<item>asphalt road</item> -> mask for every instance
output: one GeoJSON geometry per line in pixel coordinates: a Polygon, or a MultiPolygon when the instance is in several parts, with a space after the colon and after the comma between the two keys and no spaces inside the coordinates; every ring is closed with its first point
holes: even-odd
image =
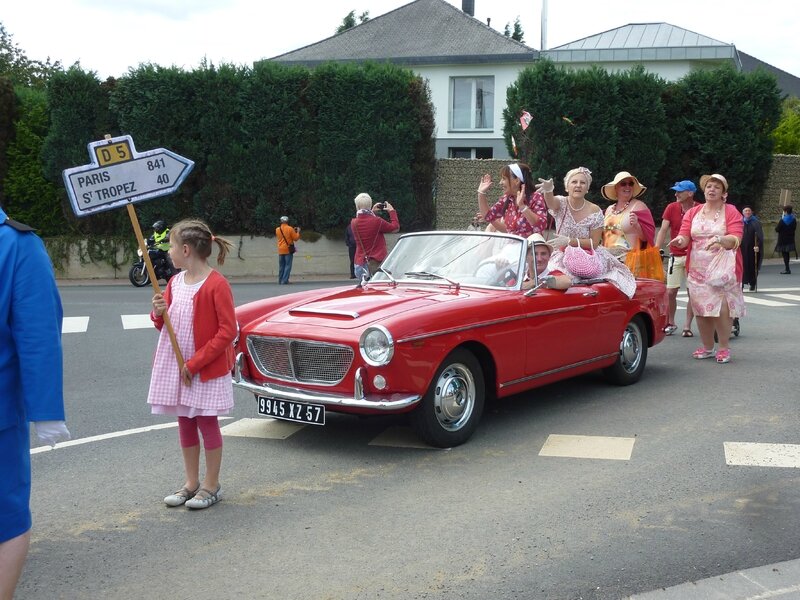
{"type": "MultiPolygon", "coordinates": [[[[33,454],[33,543],[16,599],[181,598],[356,599],[615,598],[800,557],[800,462],[779,467],[768,450],[785,449],[791,459],[793,446],[765,446],[768,455],[756,465],[728,464],[738,443],[799,445],[797,344],[800,301],[800,274],[782,277],[776,264],[763,270],[757,294],[747,295],[749,312],[732,347],[733,360],[728,366],[689,358],[700,339],[672,336],[651,350],[643,380],[627,388],[610,387],[595,373],[490,405],[476,434],[467,444],[446,451],[420,447],[399,417],[362,419],[329,413],[326,427],[305,427],[282,439],[283,430],[256,420],[253,396],[237,391],[237,405],[226,424],[275,438],[226,435],[222,473],[223,502],[203,512],[163,506],[162,498],[183,483],[177,432],[168,418],[150,416],[146,401],[156,331],[123,328],[122,315],[144,315],[149,309],[150,290],[121,286],[62,286],[65,317],[89,317],[85,332],[63,333],[68,424],[77,443],[33,454]],[[165,428],[133,432],[157,424],[165,428]]],[[[273,284],[233,284],[237,303],[335,282],[279,287],[273,284]]]]}

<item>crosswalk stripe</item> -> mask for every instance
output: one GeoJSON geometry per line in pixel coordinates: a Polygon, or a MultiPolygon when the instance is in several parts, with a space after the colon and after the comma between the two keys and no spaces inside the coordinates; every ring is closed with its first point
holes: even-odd
{"type": "Polygon", "coordinates": [[[149,329],[154,327],[149,314],[135,314],[133,315],[120,315],[121,317],[123,329],[127,330],[132,329],[149,329]]]}
{"type": "Polygon", "coordinates": [[[635,438],[576,435],[568,435],[550,434],[539,453],[540,456],[618,460],[630,460],[635,438]]]}
{"type": "Polygon", "coordinates": [[[792,444],[752,443],[738,442],[724,442],[724,448],[726,464],[733,466],[752,466],[800,468],[800,445],[792,444]]]}
{"type": "Polygon", "coordinates": [[[755,297],[749,295],[745,295],[744,297],[746,304],[751,304],[774,307],[796,306],[796,304],[771,300],[765,298],[755,297]]]}
{"type": "Polygon", "coordinates": [[[90,317],[86,316],[82,316],[80,317],[63,317],[62,322],[62,328],[61,333],[83,333],[87,331],[90,317]]]}
{"type": "Polygon", "coordinates": [[[269,418],[243,418],[221,428],[222,435],[230,436],[269,439],[285,439],[289,437],[306,426],[306,425],[269,418]]]}
{"type": "Polygon", "coordinates": [[[768,296],[796,302],[800,302],[800,295],[789,294],[777,293],[770,293],[768,296]]]}

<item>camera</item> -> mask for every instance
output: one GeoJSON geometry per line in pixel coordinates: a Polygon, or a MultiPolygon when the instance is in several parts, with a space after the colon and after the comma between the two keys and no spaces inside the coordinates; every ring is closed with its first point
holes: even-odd
{"type": "Polygon", "coordinates": [[[385,203],[378,203],[376,206],[377,209],[380,210],[385,210],[385,203]]]}

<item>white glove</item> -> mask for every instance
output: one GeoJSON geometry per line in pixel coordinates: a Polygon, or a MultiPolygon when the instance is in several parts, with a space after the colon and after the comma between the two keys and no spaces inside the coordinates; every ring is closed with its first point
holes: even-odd
{"type": "Polygon", "coordinates": [[[66,426],[64,421],[40,421],[34,423],[35,430],[37,435],[42,442],[52,447],[57,443],[62,441],[66,441],[70,439],[70,434],[66,426]]]}
{"type": "Polygon", "coordinates": [[[565,236],[557,235],[547,241],[547,244],[551,246],[554,249],[562,250],[569,244],[570,238],[565,236]]]}
{"type": "Polygon", "coordinates": [[[547,180],[539,178],[539,182],[536,186],[536,188],[539,192],[543,193],[554,192],[554,184],[552,178],[547,180]]]}

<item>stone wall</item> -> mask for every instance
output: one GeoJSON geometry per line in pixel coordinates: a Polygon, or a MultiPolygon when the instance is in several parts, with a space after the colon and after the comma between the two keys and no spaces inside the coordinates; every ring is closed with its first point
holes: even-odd
{"type": "MultiPolygon", "coordinates": [[[[500,197],[499,170],[508,160],[439,159],[437,163],[437,175],[435,183],[436,213],[435,228],[441,230],[466,230],[477,212],[477,188],[481,178],[486,173],[491,174],[494,184],[489,193],[489,202],[500,197]]],[[[775,155],[772,167],[761,197],[753,201],[762,224],[766,240],[766,258],[771,257],[776,238],[774,228],[782,213],[780,202],[780,189],[791,189],[794,206],[800,208],[800,155],[775,155]]],[[[274,237],[242,236],[228,236],[235,248],[225,265],[220,269],[226,276],[276,279],[278,262],[274,237]]],[[[349,277],[349,259],[343,239],[332,240],[322,237],[316,241],[308,242],[301,239],[297,246],[292,273],[299,276],[338,276],[349,277]]],[[[83,264],[73,256],[57,275],[61,279],[127,278],[128,266],[116,272],[107,264],[83,264]]],[[[398,234],[387,235],[387,244],[391,247],[396,241],[398,234]]],[[[660,215],[654,215],[658,223],[660,215]]]]}

